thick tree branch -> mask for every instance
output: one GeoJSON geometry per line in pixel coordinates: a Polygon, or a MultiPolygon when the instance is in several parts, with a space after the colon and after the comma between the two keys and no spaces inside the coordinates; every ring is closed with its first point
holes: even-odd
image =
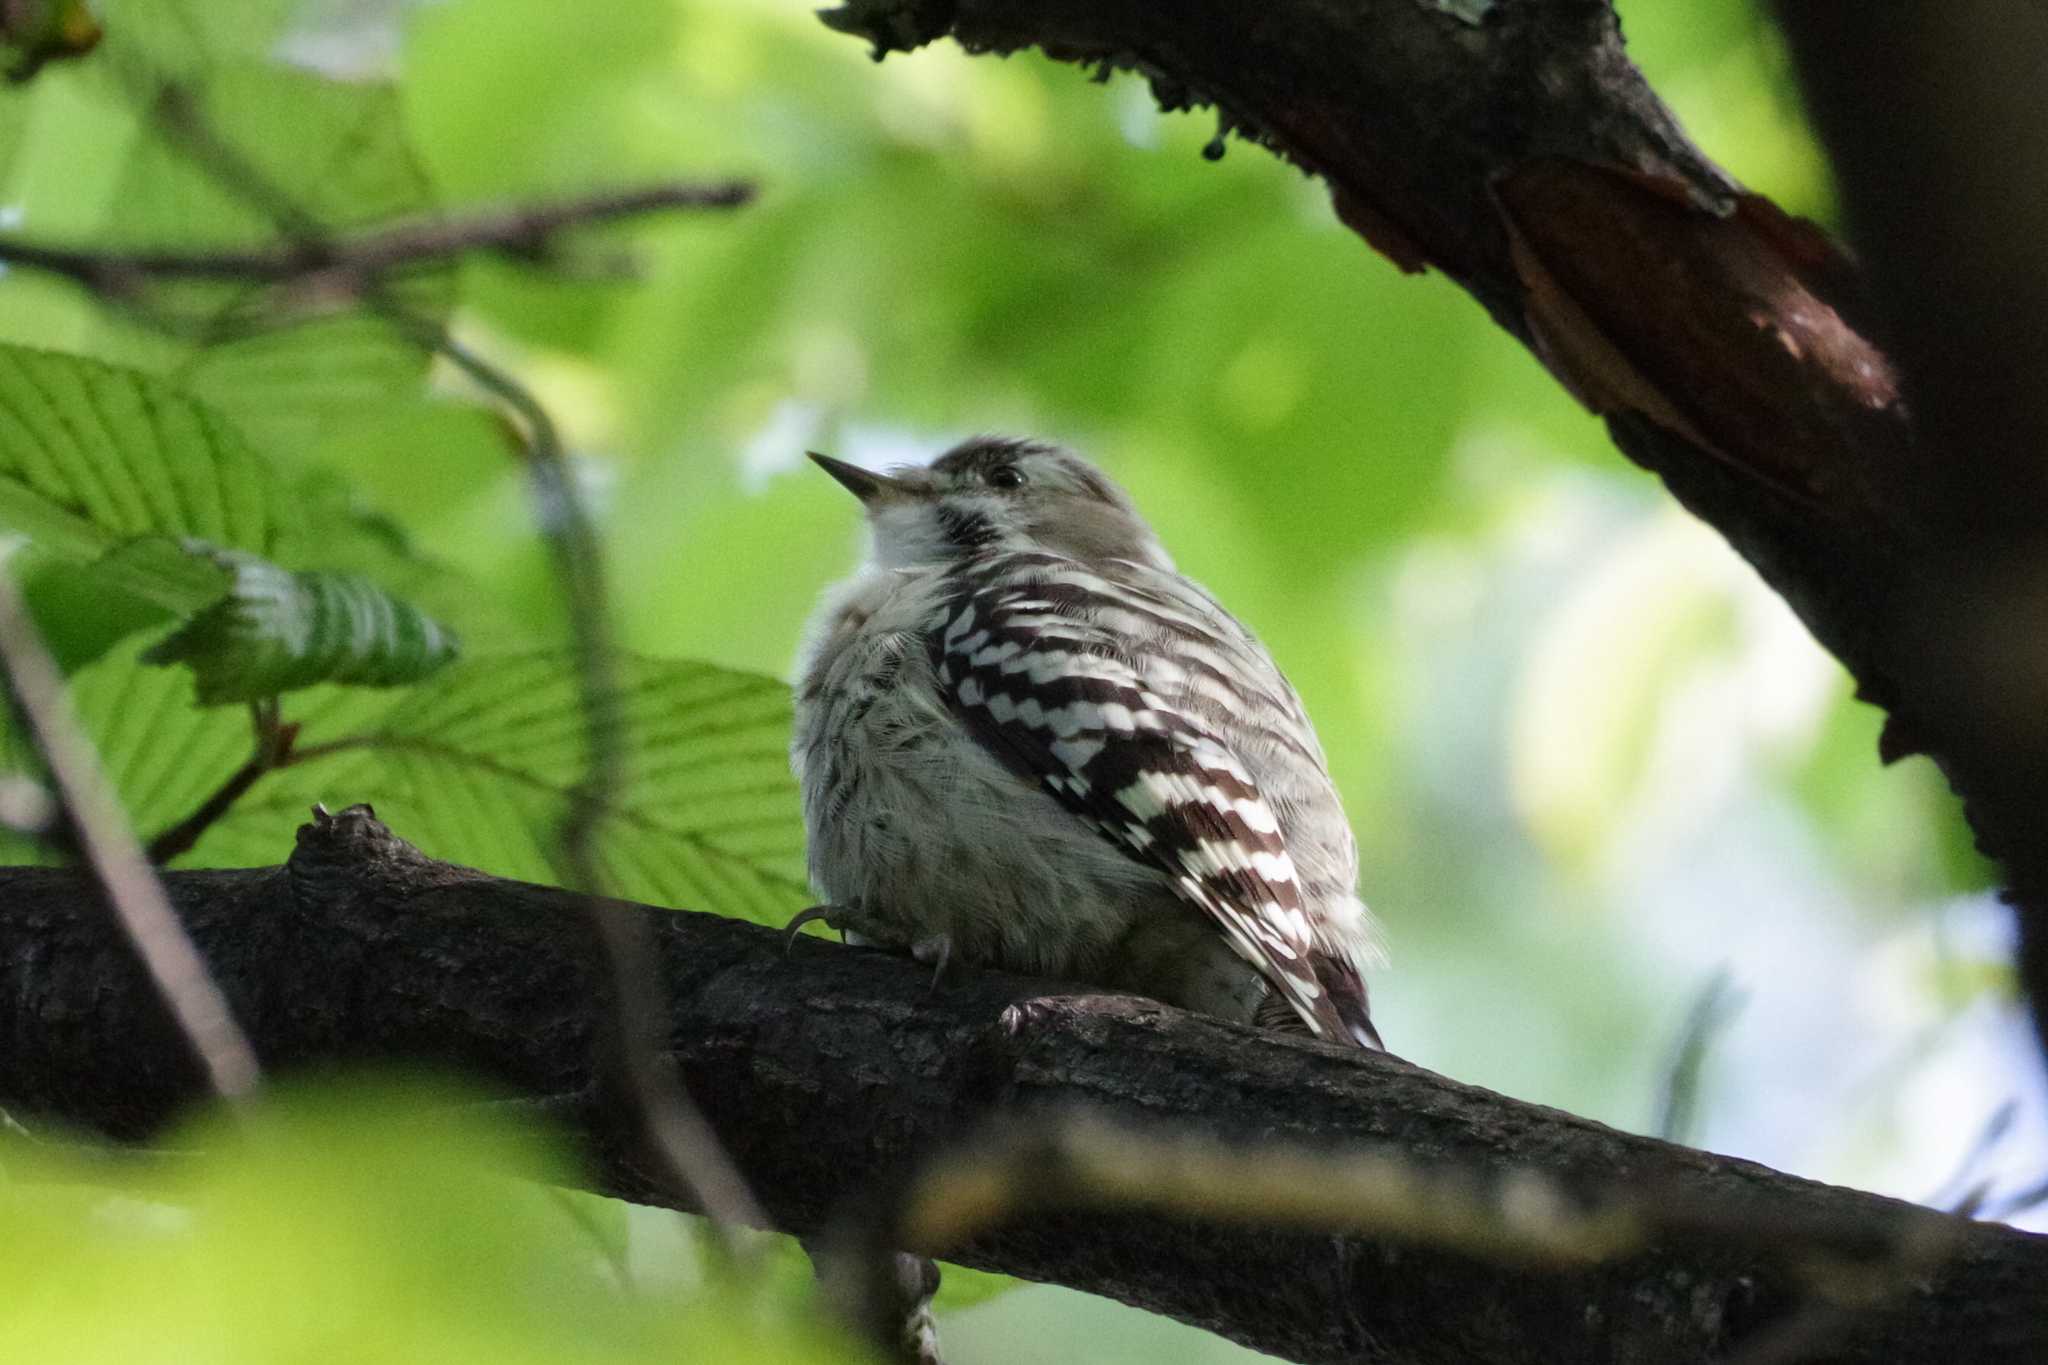
{"type": "MultiPolygon", "coordinates": [[[[667,1036],[690,1090],[780,1228],[812,1234],[1000,1115],[1084,1109],[1128,1129],[1175,1138],[1185,1162],[1227,1160],[1247,1143],[1356,1144],[1436,1173],[1474,1203],[1526,1208],[1531,1187],[1566,1192],[1565,1228],[1589,1209],[1629,1209],[1652,1230],[1647,1249],[1554,1261],[1432,1237],[1259,1228],[1257,1210],[1218,1208],[1223,1224],[1131,1210],[1049,1211],[1040,1188],[1027,1214],[950,1251],[963,1262],[1101,1292],[1301,1361],[1702,1363],[1778,1329],[1827,1289],[1809,1264],[1820,1254],[1876,1267],[1876,1297],[1849,1310],[1816,1359],[1899,1363],[2048,1355],[2048,1241],[1994,1226],[1948,1221],[1938,1264],[1891,1259],[1927,1235],[1927,1212],[1646,1139],[1455,1083],[1393,1059],[1271,1035],[1140,1002],[987,973],[935,995],[922,969],[886,955],[803,940],[789,957],[775,932],[710,916],[622,906],[652,933],[669,1001],[667,1036]]],[[[522,1094],[553,1098],[589,1139],[605,1189],[656,1204],[677,1200],[643,1161],[633,1123],[587,1103],[603,976],[578,897],[425,860],[362,813],[308,824],[287,867],[168,874],[173,900],[269,1067],[426,1058],[482,1074],[522,1094]]],[[[199,1073],[77,873],[52,870],[0,870],[0,1105],[139,1139],[204,1091],[199,1073]]],[[[1118,1159],[1068,1150],[1063,1168],[1078,1191],[1143,1184],[1118,1159]]],[[[1398,1209],[1402,1185],[1366,1185],[1398,1209]]]]}
{"type": "Polygon", "coordinates": [[[2048,1046],[2048,822],[2040,817],[2048,763],[2048,381],[2048,88],[2040,64],[2048,45],[2048,8],[2040,4],[1958,4],[1935,0],[1891,0],[1875,5],[1839,0],[1781,0],[1776,4],[1816,125],[1831,154],[1845,207],[1887,333],[1907,368],[1909,394],[1930,447],[1949,455],[1938,464],[1942,495],[1926,512],[1939,533],[1938,553],[1922,567],[1907,620],[1924,626],[1923,667],[1908,680],[1927,700],[1952,707],[1939,750],[1968,799],[1980,836],[2007,861],[2020,911],[2019,966],[2048,1046]]]}
{"type": "MultiPolygon", "coordinates": [[[[1890,710],[1883,757],[1931,753],[1963,798],[1981,847],[2002,861],[2031,942],[2048,942],[2048,728],[2048,652],[2038,649],[2048,585],[2024,528],[2048,524],[2037,427],[2005,433],[2034,463],[2024,478],[1965,443],[1939,447],[1915,434],[1894,362],[1871,336],[1860,276],[1821,233],[1746,192],[1692,145],[1631,64],[1608,0],[1489,4],[1486,0],[1284,0],[1253,6],[1209,0],[1166,6],[1121,0],[850,0],[825,22],[873,42],[877,55],[949,37],[971,52],[1040,48],[1057,59],[1143,71],[1166,107],[1214,103],[1230,124],[1327,181],[1343,220],[1403,269],[1439,268],[1461,284],[1593,410],[1605,415],[1619,447],[1730,540],[1854,674],[1862,696],[1890,710]],[[1972,547],[1992,507],[2009,535],[1988,554],[1972,547]]],[[[2039,410],[2040,376],[1937,330],[1929,347],[1965,385],[1986,365],[2011,371],[2039,410]]],[[[2048,947],[2021,961],[2038,1021],[2048,1020],[2048,947]]],[[[1935,223],[1943,217],[1922,196],[1878,192],[1902,222],[1935,223]]],[[[1889,263],[1938,295],[1946,286],[1946,261],[1912,258],[1889,263]]],[[[2038,343],[2044,319],[2002,294],[2008,320],[2038,343]]],[[[2034,49],[2016,35],[2005,47],[2010,75],[2034,49]]],[[[1885,50],[1910,66],[1925,45],[1899,41],[1885,50]]],[[[1865,81],[1866,102],[1885,103],[1890,86],[1865,81]]],[[[2001,186],[2008,167],[1983,141],[2001,186]]],[[[1984,22],[1999,7],[1965,7],[1984,22]]],[[[1893,141],[1869,139],[1881,159],[1893,141]]]]}

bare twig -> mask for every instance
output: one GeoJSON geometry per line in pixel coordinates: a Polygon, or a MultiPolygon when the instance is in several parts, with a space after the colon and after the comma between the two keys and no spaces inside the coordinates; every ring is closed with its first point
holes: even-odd
{"type": "Polygon", "coordinates": [[[602,192],[548,203],[499,205],[462,215],[419,217],[348,234],[318,233],[288,242],[200,251],[138,249],[129,251],[0,235],[0,261],[67,277],[99,295],[128,300],[168,280],[207,280],[272,285],[287,284],[310,296],[349,302],[379,287],[395,272],[473,252],[491,252],[528,260],[544,256],[566,230],[662,211],[729,208],[749,203],[755,191],[746,181],[678,182],[602,192]]]}
{"type": "Polygon", "coordinates": [[[254,784],[270,772],[291,765],[299,725],[282,723],[276,698],[269,698],[251,705],[254,742],[253,754],[189,815],[152,838],[146,849],[150,862],[161,865],[190,850],[213,824],[223,817],[254,784]]]}
{"type": "Polygon", "coordinates": [[[0,565],[0,658],[13,696],[49,770],[59,800],[108,906],[218,1096],[235,1102],[248,1097],[262,1076],[254,1050],[234,1019],[224,997],[172,909],[73,712],[60,675],[32,621],[9,571],[0,565]]]}
{"type": "MultiPolygon", "coordinates": [[[[625,733],[599,539],[573,483],[556,427],[546,409],[522,384],[435,325],[399,311],[385,300],[378,309],[393,323],[412,329],[432,328],[423,338],[514,414],[520,425],[537,516],[567,600],[588,746],[587,773],[573,791],[560,836],[569,885],[595,893],[601,884],[593,843],[607,800],[625,781],[625,733]]],[[[721,1228],[729,1251],[740,1252],[739,1228],[766,1222],[742,1176],[674,1074],[664,1029],[666,1011],[645,921],[593,895],[587,913],[607,960],[614,995],[608,1069],[638,1110],[657,1154],[721,1228]]]]}
{"type": "Polygon", "coordinates": [[[2017,1098],[2008,1098],[1996,1108],[1980,1128],[1951,1173],[1927,1196],[1915,1202],[1972,1215],[1984,1207],[1987,1192],[1979,1171],[1986,1159],[2010,1134],[2019,1116],[2020,1106],[2017,1098]]]}
{"type": "Polygon", "coordinates": [[[911,1184],[893,1218],[881,1220],[896,1244],[942,1256],[987,1231],[1030,1213],[1072,1207],[1137,1209],[1178,1214],[1212,1223],[1384,1235],[1481,1255],[1494,1262],[1553,1267],[1590,1266],[1644,1245],[1652,1225],[1642,1212],[1617,1202],[1584,1209],[1541,1176],[1509,1177],[1490,1185],[1472,1173],[1419,1162],[1394,1151],[1322,1150],[1293,1145],[1226,1143],[1210,1137],[1166,1137],[1075,1113],[1012,1121],[935,1158],[911,1184]]]}
{"type": "Polygon", "coordinates": [[[894,1246],[944,1256],[1025,1215],[1067,1209],[1148,1211],[1211,1224],[1360,1236],[1447,1251],[1499,1265],[1559,1271],[1609,1265],[1672,1242],[1732,1249],[1778,1262],[1803,1295],[1801,1308],[1759,1331],[1731,1359],[1745,1365],[1789,1365],[1878,1303],[1897,1295],[1941,1264],[1969,1231],[1968,1220],[1927,1211],[1902,1219],[1887,1239],[1873,1240],[1867,1224],[1698,1200],[1678,1191],[1626,1181],[1584,1199],[1532,1167],[1484,1171],[1381,1146],[1310,1147],[1284,1142],[1229,1142],[1106,1121],[1084,1112],[1008,1120],[929,1162],[890,1212],[847,1220],[835,1236],[840,1272],[864,1271],[858,1311],[883,1315],[900,1299],[894,1246]]]}
{"type": "Polygon", "coordinates": [[[1726,967],[1716,971],[1689,1008],[1666,1070],[1661,1089],[1655,1133],[1668,1141],[1690,1143],[1698,1115],[1698,1103],[1705,1062],[1712,1047],[1745,1003],[1745,994],[1736,988],[1726,967]]]}

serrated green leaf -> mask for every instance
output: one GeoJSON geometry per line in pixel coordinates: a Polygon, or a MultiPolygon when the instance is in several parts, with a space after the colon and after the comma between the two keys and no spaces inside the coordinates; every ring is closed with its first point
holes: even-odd
{"type": "MultiPolygon", "coordinates": [[[[247,717],[236,712],[195,707],[191,680],[186,673],[145,666],[138,657],[145,641],[133,636],[74,674],[70,681],[72,703],[130,822],[146,838],[186,817],[227,779],[249,755],[252,741],[247,717]]],[[[32,748],[15,727],[0,725],[0,752],[7,766],[20,771],[40,770],[32,748]]],[[[49,862],[48,852],[29,840],[0,831],[0,863],[49,862]]],[[[288,852],[291,826],[285,826],[285,838],[258,862],[277,862],[288,852]]]]}
{"type": "MultiPolygon", "coordinates": [[[[404,693],[382,716],[364,723],[360,708],[309,719],[291,705],[286,719],[302,721],[300,746],[322,756],[269,776],[182,861],[187,866],[278,861],[311,803],[371,802],[394,830],[432,855],[510,877],[558,883],[571,875],[558,847],[558,830],[588,760],[573,658],[555,650],[465,659],[404,693]]],[[[786,756],[791,710],[788,687],[773,679],[698,663],[623,656],[618,661],[628,772],[620,788],[603,799],[595,851],[605,892],[630,898],[778,924],[807,903],[800,805],[786,756]]]]}
{"type": "MultiPolygon", "coordinates": [[[[9,174],[6,201],[30,203],[41,235],[116,248],[156,250],[254,248],[281,239],[271,208],[282,201],[303,218],[337,233],[435,207],[430,184],[411,151],[394,86],[378,81],[342,81],[277,64],[266,39],[247,48],[219,40],[276,27],[277,14],[253,12],[250,5],[160,5],[168,13],[110,30],[109,52],[139,73],[192,69],[181,88],[206,126],[219,130],[264,189],[225,185],[213,167],[138,113],[133,84],[91,70],[44,93],[38,81],[34,125],[41,135],[27,144],[9,174]]],[[[422,393],[430,359],[427,348],[380,319],[359,311],[323,312],[307,298],[283,299],[271,287],[210,281],[157,282],[151,306],[180,320],[177,336],[22,269],[0,279],[0,338],[57,346],[158,373],[233,420],[258,448],[280,462],[295,461],[316,438],[383,404],[422,393]]],[[[445,319],[454,302],[455,265],[438,261],[393,274],[386,293],[429,326],[445,319]]],[[[255,10],[283,11],[297,6],[269,0],[255,10]]]]}
{"type": "Polygon", "coordinates": [[[198,546],[191,551],[228,572],[228,593],[142,655],[145,662],[164,665],[182,662],[194,671],[201,706],[251,701],[325,683],[383,687],[417,682],[451,663],[460,650],[457,638],[446,626],[356,574],[289,571],[256,556],[198,546]]]}
{"type": "MultiPolygon", "coordinates": [[[[157,378],[76,356],[0,345],[0,530],[16,531],[44,551],[79,560],[96,560],[123,542],[146,536],[191,537],[272,557],[301,521],[269,469],[230,422],[157,378]]],[[[181,594],[162,604],[189,610],[204,603],[181,594]]]]}

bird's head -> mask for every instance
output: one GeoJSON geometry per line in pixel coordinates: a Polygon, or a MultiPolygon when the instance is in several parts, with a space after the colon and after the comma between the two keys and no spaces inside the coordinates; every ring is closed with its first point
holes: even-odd
{"type": "Polygon", "coordinates": [[[900,466],[884,476],[814,452],[810,457],[863,502],[872,529],[875,561],[883,567],[900,568],[942,564],[993,551],[1036,550],[1088,562],[1120,557],[1171,571],[1172,561],[1124,491],[1077,454],[1058,446],[1028,440],[980,437],[961,443],[927,467],[900,466]]]}

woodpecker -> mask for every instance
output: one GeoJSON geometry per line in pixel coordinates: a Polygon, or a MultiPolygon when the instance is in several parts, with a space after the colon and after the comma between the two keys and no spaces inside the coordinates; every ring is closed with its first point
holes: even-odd
{"type": "Polygon", "coordinates": [[[820,602],[800,650],[792,762],[803,796],[810,878],[825,900],[791,924],[822,919],[850,940],[906,952],[943,974],[951,965],[983,965],[1125,990],[1212,1015],[1379,1049],[1362,973],[1379,961],[1376,928],[1356,893],[1356,846],[1303,704],[1260,642],[1203,589],[1182,575],[1125,492],[1075,452],[1037,441],[981,436],[958,445],[931,464],[878,474],[814,452],[811,458],[864,504],[872,542],[867,563],[820,602]]]}

